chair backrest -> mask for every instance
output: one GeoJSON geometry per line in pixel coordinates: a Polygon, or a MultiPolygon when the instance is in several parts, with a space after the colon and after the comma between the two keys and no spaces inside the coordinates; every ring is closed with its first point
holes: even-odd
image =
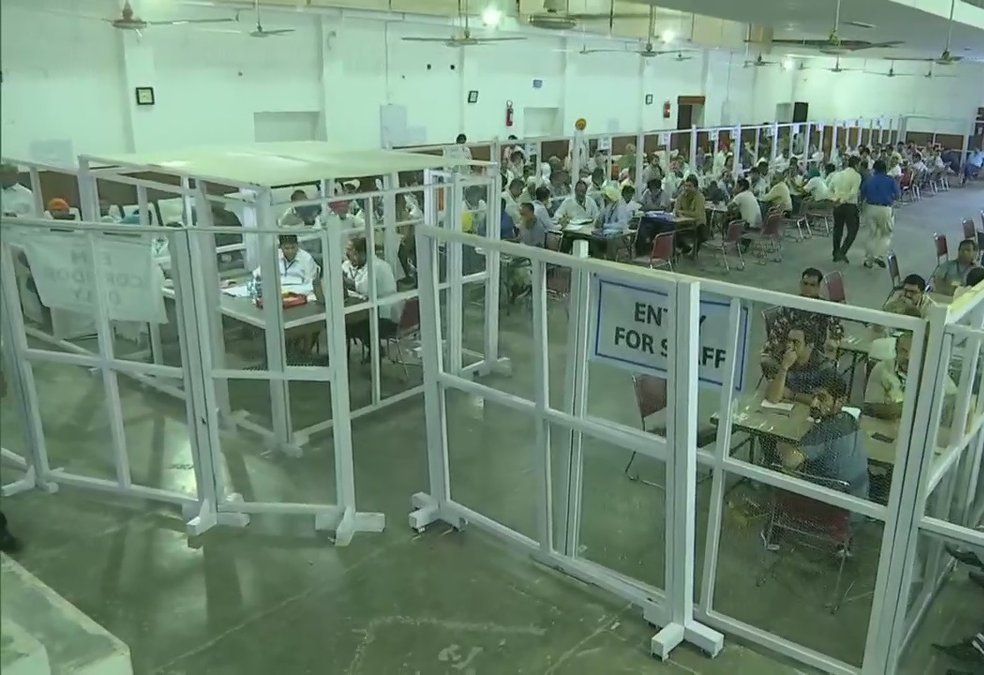
{"type": "Polygon", "coordinates": [[[783,221],[782,214],[772,211],[770,211],[764,224],[761,231],[761,235],[764,236],[777,237],[780,233],[781,225],[783,221]]]}
{"type": "Polygon", "coordinates": [[[913,175],[911,169],[906,169],[899,180],[900,187],[906,188],[911,186],[913,175]]]}
{"type": "Polygon", "coordinates": [[[650,259],[653,260],[670,260],[673,254],[675,232],[665,232],[656,236],[653,240],[653,244],[650,259]]]}
{"type": "Polygon", "coordinates": [[[667,404],[667,383],[666,379],[650,375],[637,374],[633,376],[633,382],[636,400],[641,419],[643,423],[647,417],[666,408],[667,404]]]}
{"type": "Polygon", "coordinates": [[[893,289],[898,289],[902,287],[902,280],[896,253],[892,252],[886,258],[887,269],[889,274],[893,289]]]}
{"type": "Polygon", "coordinates": [[[933,236],[936,254],[937,259],[943,258],[947,259],[949,258],[947,241],[945,235],[936,232],[933,236]]]}
{"type": "Polygon", "coordinates": [[[827,289],[827,295],[829,300],[833,302],[846,303],[846,292],[843,277],[839,271],[835,271],[830,273],[824,278],[824,282],[827,289]]]}
{"type": "Polygon", "coordinates": [[[560,233],[548,231],[545,236],[544,245],[545,249],[553,251],[560,251],[562,242],[562,236],[560,233]]]}
{"type": "Polygon", "coordinates": [[[730,243],[739,243],[744,235],[744,221],[740,220],[730,222],[727,229],[726,241],[730,243]]]}
{"type": "Polygon", "coordinates": [[[963,239],[976,239],[976,227],[972,219],[968,218],[964,218],[962,223],[963,227],[963,239]]]}
{"type": "Polygon", "coordinates": [[[420,322],[419,299],[415,297],[407,299],[402,309],[399,325],[400,332],[404,333],[416,331],[419,327],[420,322]]]}

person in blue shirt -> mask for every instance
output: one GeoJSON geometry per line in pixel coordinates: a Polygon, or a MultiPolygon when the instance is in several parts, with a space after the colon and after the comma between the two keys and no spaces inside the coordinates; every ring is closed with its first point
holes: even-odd
{"type": "Polygon", "coordinates": [[[515,222],[509,213],[509,206],[505,198],[500,198],[501,204],[500,231],[500,239],[505,240],[514,240],[517,236],[517,230],[515,222]]]}
{"type": "Polygon", "coordinates": [[[847,493],[867,500],[869,495],[868,456],[865,445],[865,434],[860,428],[857,417],[842,409],[848,400],[847,384],[838,376],[834,375],[820,383],[814,391],[810,406],[810,416],[815,424],[801,439],[797,446],[781,445],[779,450],[784,466],[788,469],[801,471],[809,475],[844,482],[847,493]]]}
{"type": "Polygon", "coordinates": [[[864,267],[871,268],[875,263],[883,268],[886,266],[885,257],[890,247],[894,223],[893,205],[900,197],[900,186],[895,180],[887,175],[887,167],[884,160],[879,159],[874,164],[873,171],[862,184],[860,192],[863,203],[861,214],[861,224],[866,234],[864,267]]]}

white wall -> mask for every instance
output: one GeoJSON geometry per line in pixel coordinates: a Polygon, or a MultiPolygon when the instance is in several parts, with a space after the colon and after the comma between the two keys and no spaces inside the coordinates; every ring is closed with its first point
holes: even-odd
{"type": "MultiPolygon", "coordinates": [[[[116,8],[114,0],[80,2],[48,0],[5,0],[2,6],[2,141],[4,155],[36,157],[39,143],[70,140],[75,153],[100,153],[253,141],[255,112],[305,112],[318,114],[325,140],[345,148],[380,147],[380,105],[404,106],[409,127],[421,132],[414,140],[429,143],[450,142],[460,130],[476,141],[523,131],[525,107],[558,108],[565,132],[579,116],[588,119],[590,132],[651,130],[675,124],[678,95],[706,95],[705,124],[759,123],[773,119],[777,102],[808,101],[811,118],[917,115],[957,119],[940,123],[913,121],[910,130],[935,125],[941,131],[966,132],[977,105],[984,105],[984,64],[951,66],[960,79],[888,78],[861,72],[828,73],[829,59],[812,59],[809,70],[784,71],[778,68],[743,68],[744,55],[715,50],[690,54],[694,59],[679,62],[669,56],[644,59],[630,53],[577,54],[583,41],[541,31],[524,40],[455,50],[441,44],[402,41],[403,36],[447,37],[451,29],[423,22],[380,21],[370,15],[321,17],[293,12],[268,13],[263,23],[269,28],[292,27],[296,32],[282,38],[254,39],[239,33],[210,31],[249,30],[249,25],[149,27],[139,36],[101,23],[34,11],[37,5],[110,16],[116,8]],[[135,106],[133,87],[154,86],[156,106],[135,106]],[[514,102],[515,124],[510,130],[504,124],[506,100],[514,102]],[[668,99],[674,106],[669,121],[662,118],[662,103],[668,99]],[[479,90],[479,103],[466,103],[468,90],[479,90]],[[645,95],[653,94],[653,104],[644,106],[645,95]]],[[[885,64],[844,59],[842,66],[886,69],[885,64]]],[[[179,5],[173,11],[185,15],[216,10],[179,5]]],[[[926,65],[900,63],[897,72],[925,72],[926,65]]],[[[587,44],[592,48],[607,46],[596,39],[587,44]]]]}

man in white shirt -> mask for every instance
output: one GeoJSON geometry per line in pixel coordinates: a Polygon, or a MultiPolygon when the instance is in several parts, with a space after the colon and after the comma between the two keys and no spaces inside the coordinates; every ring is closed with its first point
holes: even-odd
{"type": "Polygon", "coordinates": [[[900,163],[901,159],[899,155],[892,153],[889,163],[887,174],[890,177],[897,180],[901,178],[903,172],[900,163]]]}
{"type": "Polygon", "coordinates": [[[748,180],[744,178],[740,178],[737,182],[737,192],[729,204],[729,209],[737,209],[741,217],[751,229],[760,229],[762,224],[762,216],[759,203],[750,188],[748,180]]]}
{"type": "Polygon", "coordinates": [[[2,195],[0,195],[0,203],[3,215],[22,217],[39,217],[33,193],[30,189],[19,183],[17,167],[10,164],[2,164],[0,168],[0,185],[2,185],[2,195]]]}
{"type": "Polygon", "coordinates": [[[833,253],[833,261],[848,263],[847,254],[857,235],[859,227],[859,220],[858,201],[861,183],[861,176],[857,169],[860,158],[853,156],[848,158],[847,167],[835,173],[828,177],[828,183],[836,206],[833,211],[834,226],[832,235],[833,253]],[[847,229],[846,238],[844,234],[845,225],[847,229]]]}
{"type": "Polygon", "coordinates": [[[505,209],[514,222],[518,222],[520,218],[519,207],[519,199],[525,188],[525,184],[522,179],[516,178],[509,181],[508,188],[502,192],[501,196],[505,203],[505,209]]]}
{"type": "Polygon", "coordinates": [[[557,222],[563,224],[572,221],[587,220],[596,221],[600,212],[598,205],[593,199],[587,196],[587,184],[583,181],[578,181],[575,185],[573,195],[566,197],[554,215],[557,222]]]}
{"type": "MultiPolygon", "coordinates": [[[[832,199],[832,194],[824,176],[818,174],[809,179],[803,188],[804,192],[809,195],[814,202],[828,201],[832,199]]],[[[827,164],[828,175],[833,174],[833,164],[827,164]]]]}
{"type": "MultiPolygon", "coordinates": [[[[311,285],[319,276],[319,267],[311,254],[299,247],[297,235],[285,234],[279,237],[279,249],[278,264],[281,286],[300,286],[311,285]]],[[[261,267],[257,267],[252,273],[255,278],[261,278],[261,267]]]]}
{"type": "Polygon", "coordinates": [[[790,163],[789,151],[787,149],[783,149],[778,157],[776,157],[772,164],[772,168],[775,174],[781,174],[788,170],[790,163]]]}
{"type": "MultiPolygon", "coordinates": [[[[371,268],[375,282],[377,302],[397,293],[397,288],[394,273],[388,262],[376,255],[369,257],[367,253],[367,246],[365,237],[356,237],[350,241],[346,250],[346,259],[343,265],[343,282],[346,289],[368,298],[371,294],[369,272],[371,268]]],[[[380,339],[386,339],[395,335],[402,315],[403,304],[402,300],[379,306],[378,317],[378,329],[380,339]]],[[[346,326],[346,332],[349,338],[359,340],[365,348],[370,342],[370,325],[368,316],[362,320],[351,323],[346,326]]],[[[367,353],[362,363],[369,361],[367,353]]]]}
{"type": "Polygon", "coordinates": [[[682,182],[682,177],[677,171],[669,171],[662,182],[661,206],[664,210],[668,210],[672,204],[672,201],[676,195],[682,182]]]}

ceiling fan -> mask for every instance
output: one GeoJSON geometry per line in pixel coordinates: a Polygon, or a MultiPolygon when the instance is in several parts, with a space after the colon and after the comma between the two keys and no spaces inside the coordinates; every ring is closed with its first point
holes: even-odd
{"type": "MultiPolygon", "coordinates": [[[[833,28],[827,39],[772,39],[771,43],[811,47],[817,48],[823,54],[838,55],[866,49],[879,48],[891,48],[903,44],[903,41],[888,41],[875,43],[863,40],[845,40],[840,38],[839,32],[841,0],[837,0],[835,12],[835,19],[833,28]]],[[[861,22],[847,22],[856,25],[861,25],[861,22]]],[[[871,24],[863,24],[868,28],[871,24]]]]}
{"type": "Polygon", "coordinates": [[[609,11],[605,13],[570,13],[569,8],[569,0],[543,0],[543,11],[531,14],[527,18],[528,23],[534,27],[552,30],[569,30],[575,28],[579,20],[609,19],[609,30],[613,29],[614,19],[622,19],[645,18],[645,14],[631,14],[615,13],[614,8],[614,0],[612,0],[609,11]]]}
{"type": "MultiPolygon", "coordinates": [[[[247,33],[238,30],[224,29],[203,29],[203,32],[217,32],[238,34],[256,38],[263,38],[279,36],[295,32],[294,28],[268,30],[263,27],[261,21],[259,0],[254,0],[254,7],[256,18],[256,25],[255,29],[247,33]]],[[[236,17],[236,21],[239,22],[239,13],[237,10],[236,17]]]]}
{"type": "Polygon", "coordinates": [[[505,37],[477,38],[472,36],[469,24],[467,0],[458,0],[458,19],[462,25],[461,31],[456,34],[452,34],[449,38],[420,37],[414,36],[403,37],[402,41],[419,42],[432,42],[443,43],[446,47],[459,48],[499,42],[525,40],[525,37],[505,37]]]}
{"type": "Polygon", "coordinates": [[[743,65],[743,68],[756,67],[764,67],[774,65],[776,65],[776,62],[769,61],[765,61],[762,55],[760,53],[757,58],[753,60],[746,60],[743,65]]]}
{"type": "Polygon", "coordinates": [[[231,22],[236,19],[230,18],[186,19],[176,19],[161,21],[146,21],[136,16],[129,0],[124,0],[119,16],[109,18],[85,15],[59,10],[46,9],[40,10],[48,13],[59,14],[80,18],[101,21],[109,24],[116,29],[140,32],[141,30],[151,26],[158,26],[231,22]]]}
{"type": "Polygon", "coordinates": [[[941,78],[949,78],[951,79],[957,77],[954,75],[944,75],[934,74],[933,69],[934,63],[931,63],[929,69],[926,74],[921,77],[930,79],[941,78]]]}
{"type": "Polygon", "coordinates": [[[839,55],[835,61],[835,65],[831,68],[826,68],[831,72],[837,73],[844,72],[848,72],[857,71],[861,69],[847,68],[842,68],[840,65],[840,60],[839,55]]]}
{"type": "Polygon", "coordinates": [[[689,60],[693,57],[683,57],[681,49],[659,50],[655,49],[653,40],[653,36],[655,31],[655,5],[650,5],[648,30],[647,35],[649,36],[641,49],[628,51],[615,49],[582,49],[580,53],[584,54],[597,53],[635,53],[644,58],[649,58],[665,54],[677,54],[676,60],[680,61],[685,60],[689,60]]]}
{"type": "Polygon", "coordinates": [[[896,73],[894,70],[894,65],[895,61],[891,60],[890,68],[888,72],[876,72],[864,71],[870,74],[880,75],[891,78],[898,77],[903,77],[912,76],[915,74],[909,73],[896,73]]]}
{"type": "Polygon", "coordinates": [[[945,47],[940,56],[935,58],[920,58],[902,59],[905,60],[931,62],[943,66],[949,66],[964,59],[960,56],[953,56],[950,51],[950,46],[952,37],[953,25],[953,19],[955,4],[956,0],[951,0],[951,6],[949,18],[948,30],[945,47]]]}

